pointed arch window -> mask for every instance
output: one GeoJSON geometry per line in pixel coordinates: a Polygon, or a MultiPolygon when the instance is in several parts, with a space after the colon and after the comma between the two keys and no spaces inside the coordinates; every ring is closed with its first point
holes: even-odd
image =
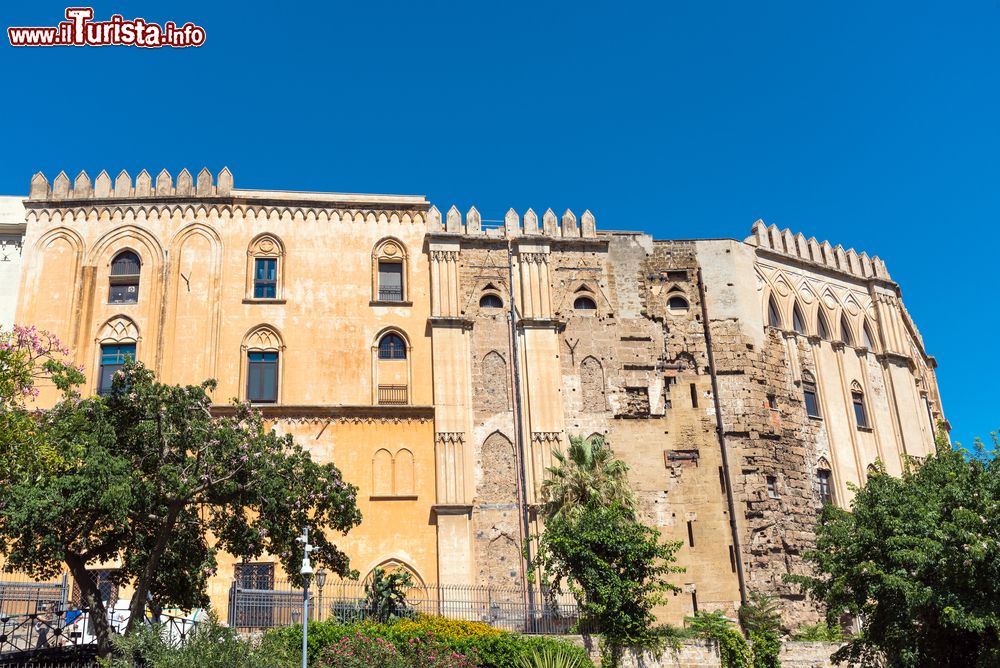
{"type": "Polygon", "coordinates": [[[279,403],[280,390],[281,352],[283,347],[276,331],[267,326],[261,326],[249,333],[244,341],[243,347],[246,356],[245,360],[246,400],[255,404],[268,404],[279,403]]]}
{"type": "Polygon", "coordinates": [[[841,341],[849,346],[854,346],[854,341],[853,336],[846,316],[842,315],[840,324],[841,334],[841,341]]]}
{"type": "Polygon", "coordinates": [[[874,341],[868,322],[866,321],[864,324],[862,332],[863,338],[863,344],[868,350],[875,351],[876,349],[873,341],[874,341]]]}
{"type": "Polygon", "coordinates": [[[768,300],[767,314],[768,318],[768,326],[775,328],[781,328],[781,317],[774,299],[772,295],[768,300]]]}
{"type": "Polygon", "coordinates": [[[139,257],[135,252],[126,250],[119,253],[115,256],[111,263],[109,281],[109,292],[108,303],[113,304],[128,304],[137,303],[141,270],[141,262],[139,257]]]}
{"type": "Polygon", "coordinates": [[[870,429],[870,425],[868,419],[863,391],[859,383],[855,381],[851,386],[851,390],[852,404],[857,428],[863,430],[870,429]]]}
{"type": "Polygon", "coordinates": [[[810,372],[807,371],[802,374],[802,381],[803,399],[807,415],[814,418],[819,418],[821,417],[818,399],[818,395],[817,386],[814,378],[810,372]]]}
{"type": "Polygon", "coordinates": [[[800,309],[796,303],[793,307],[792,319],[793,329],[797,334],[806,335],[806,330],[800,309]]]}
{"type": "Polygon", "coordinates": [[[829,328],[827,324],[826,318],[821,308],[818,312],[817,319],[817,335],[823,340],[830,340],[829,328]]]}
{"type": "Polygon", "coordinates": [[[821,467],[816,470],[816,482],[821,503],[825,505],[833,503],[832,473],[828,468],[824,467],[825,463],[821,463],[821,467]]]}
{"type": "Polygon", "coordinates": [[[401,337],[395,334],[389,333],[382,337],[379,342],[378,351],[378,356],[380,360],[405,360],[407,353],[405,343],[401,337]]]}

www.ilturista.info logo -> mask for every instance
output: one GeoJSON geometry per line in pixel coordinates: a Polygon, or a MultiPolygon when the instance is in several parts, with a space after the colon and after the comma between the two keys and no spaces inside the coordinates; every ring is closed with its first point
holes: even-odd
{"type": "Polygon", "coordinates": [[[7,30],[11,46],[19,47],[66,46],[135,46],[147,48],[170,47],[196,47],[204,44],[206,37],[205,29],[189,22],[180,27],[170,20],[162,26],[139,18],[128,20],[115,13],[108,21],[92,21],[94,13],[91,7],[70,7],[65,10],[66,20],[53,27],[9,27],[7,30]]]}

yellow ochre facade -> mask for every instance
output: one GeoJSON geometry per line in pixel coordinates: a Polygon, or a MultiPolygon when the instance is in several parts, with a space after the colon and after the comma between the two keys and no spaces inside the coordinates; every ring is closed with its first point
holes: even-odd
{"type": "MultiPolygon", "coordinates": [[[[733,611],[749,590],[778,594],[790,618],[808,620],[816,614],[781,577],[804,568],[801,558],[822,502],[849,503],[848,483],[861,484],[877,459],[898,473],[906,456],[926,457],[942,410],[931,358],[881,260],[756,222],[747,240],[658,241],[641,232],[599,232],[592,213],[507,212],[503,224],[486,223],[477,210],[442,212],[421,196],[340,194],[236,189],[230,171],[191,173],[178,174],[57,177],[34,176],[27,200],[4,201],[5,222],[23,207],[25,226],[0,229],[19,238],[16,294],[0,295],[16,307],[13,321],[56,332],[88,374],[89,392],[96,392],[116,357],[131,352],[167,382],[187,384],[215,377],[219,407],[236,398],[257,403],[275,429],[292,434],[321,462],[333,461],[358,488],[363,524],[337,541],[363,576],[382,563],[407,568],[423,583],[524,587],[523,536],[539,529],[539,488],[555,449],[566,447],[570,436],[602,435],[629,465],[642,519],[681,543],[676,583],[684,589],[660,613],[674,623],[697,608],[733,611]]],[[[224,617],[229,587],[240,565],[223,559],[211,585],[213,604],[224,617]]]]}

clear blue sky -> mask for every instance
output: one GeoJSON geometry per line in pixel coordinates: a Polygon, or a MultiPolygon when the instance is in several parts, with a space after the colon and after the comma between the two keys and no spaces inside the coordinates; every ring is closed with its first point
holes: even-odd
{"type": "MultiPolygon", "coordinates": [[[[206,28],[208,41],[199,49],[69,48],[15,50],[0,46],[4,154],[0,164],[0,194],[26,194],[32,172],[128,171],[230,166],[238,187],[425,194],[440,207],[476,205],[486,218],[499,218],[509,208],[593,210],[600,228],[645,229],[660,238],[744,237],[756,218],[884,257],[939,367],[939,378],[954,437],[965,443],[1000,426],[1000,366],[993,339],[1000,326],[996,263],[1000,221],[1000,0],[957,2],[681,2],[633,3],[471,2],[119,2],[94,5],[98,20],[117,12],[155,22],[193,22],[206,28]]],[[[38,1],[3,7],[3,25],[56,25],[66,4],[38,1]]]]}

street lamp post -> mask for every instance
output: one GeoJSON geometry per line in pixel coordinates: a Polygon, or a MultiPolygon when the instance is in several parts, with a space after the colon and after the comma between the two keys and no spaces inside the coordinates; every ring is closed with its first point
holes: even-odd
{"type": "Polygon", "coordinates": [[[327,576],[326,568],[320,567],[316,573],[316,582],[319,592],[319,606],[317,612],[318,621],[323,621],[323,616],[325,611],[323,607],[323,591],[327,576]]]}
{"type": "Polygon", "coordinates": [[[313,572],[309,555],[315,548],[309,544],[308,539],[309,528],[305,526],[303,535],[297,538],[296,540],[303,543],[304,549],[304,554],[300,573],[303,577],[303,611],[302,615],[303,623],[302,655],[301,668],[308,668],[307,661],[308,647],[309,593],[309,579],[313,572]]]}

